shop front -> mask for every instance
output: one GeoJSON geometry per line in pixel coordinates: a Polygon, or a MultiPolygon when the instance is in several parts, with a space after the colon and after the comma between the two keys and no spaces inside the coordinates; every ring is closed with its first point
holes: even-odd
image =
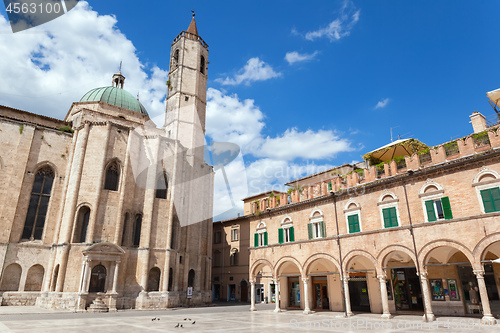
{"type": "Polygon", "coordinates": [[[330,310],[329,304],[328,293],[327,280],[327,276],[317,276],[312,278],[313,285],[314,299],[314,304],[313,306],[315,310],[330,310]]]}
{"type": "Polygon", "coordinates": [[[364,312],[370,312],[370,307],[368,291],[367,279],[365,273],[350,273],[349,282],[349,292],[351,307],[351,311],[364,312]]]}
{"type": "Polygon", "coordinates": [[[416,267],[410,267],[408,268],[401,268],[391,269],[391,278],[396,311],[423,311],[423,302],[420,281],[416,273],[416,267]]]}
{"type": "Polygon", "coordinates": [[[288,277],[288,281],[289,301],[289,307],[292,308],[300,308],[300,286],[299,277],[288,277]]]}

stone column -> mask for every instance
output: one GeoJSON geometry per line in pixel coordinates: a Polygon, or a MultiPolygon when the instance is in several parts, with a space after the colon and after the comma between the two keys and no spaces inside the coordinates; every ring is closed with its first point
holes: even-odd
{"type": "MultiPolygon", "coordinates": [[[[128,131],[128,135],[126,151],[123,169],[123,180],[120,187],[120,197],[118,205],[116,221],[116,226],[114,238],[116,244],[123,246],[122,240],[123,230],[125,227],[123,217],[124,219],[124,214],[123,209],[125,198],[127,186],[127,176],[129,168],[130,153],[132,142],[133,132],[131,129],[128,131]]],[[[131,215],[129,218],[133,218],[131,215]]]]}
{"type": "Polygon", "coordinates": [[[155,191],[158,162],[160,143],[161,142],[159,138],[153,139],[146,139],[152,142],[147,141],[145,142],[146,146],[151,145],[150,165],[147,170],[147,174],[146,187],[144,197],[144,211],[140,241],[140,247],[144,248],[143,251],[142,260],[141,264],[142,268],[141,288],[142,288],[141,294],[147,293],[147,286],[149,271],[151,234],[153,219],[156,190],[155,191]]]}
{"type": "MultiPolygon", "coordinates": [[[[66,198],[64,200],[64,208],[61,223],[61,230],[64,230],[63,236],[60,242],[69,244],[71,240],[71,236],[73,229],[74,219],[82,175],[83,166],[85,157],[90,129],[90,123],[85,123],[84,128],[78,133],[77,142],[75,148],[75,153],[71,168],[67,175],[71,189],[67,190],[66,198]]],[[[58,275],[56,283],[56,292],[62,292],[64,284],[69,253],[69,245],[65,245],[62,250],[58,275]]]]}
{"type": "Polygon", "coordinates": [[[275,308],[274,312],[280,312],[280,287],[279,280],[278,278],[274,280],[275,288],[275,308]]]}
{"type": "Polygon", "coordinates": [[[81,293],[83,288],[83,284],[85,276],[87,266],[86,264],[86,260],[85,258],[82,262],[82,268],[80,281],[79,286],[79,293],[81,293]]]}
{"type": "Polygon", "coordinates": [[[349,317],[353,315],[351,309],[349,291],[349,284],[348,286],[349,277],[348,275],[344,275],[343,280],[344,288],[345,308],[345,313],[346,317],[349,317]]]}
{"type": "MultiPolygon", "coordinates": [[[[97,176],[96,183],[96,189],[95,195],[94,208],[91,212],[91,214],[86,237],[86,242],[91,243],[95,241],[95,227],[97,222],[100,200],[104,184],[104,176],[105,178],[107,159],[106,161],[109,140],[110,136],[111,128],[111,122],[107,122],[106,127],[106,134],[104,140],[102,143],[102,150],[100,158],[101,167],[97,176]]],[[[124,172],[122,171],[119,178],[119,186],[123,186],[124,180],[126,177],[123,176],[124,172]]]]}
{"type": "Polygon", "coordinates": [[[117,283],[118,279],[119,267],[120,261],[116,261],[114,265],[113,283],[112,286],[112,293],[115,294],[117,293],[116,288],[117,290],[117,283]]]}
{"type": "Polygon", "coordinates": [[[427,272],[425,271],[420,273],[421,284],[424,303],[424,310],[425,312],[423,318],[424,321],[430,322],[435,320],[435,317],[432,311],[431,299],[430,294],[429,286],[427,278],[427,272]]]}
{"type": "Polygon", "coordinates": [[[251,288],[251,304],[250,311],[256,311],[255,302],[255,280],[250,280],[251,288]]]}
{"type": "Polygon", "coordinates": [[[492,316],[491,311],[489,300],[487,293],[487,291],[484,279],[484,271],[482,270],[473,270],[474,274],[475,274],[477,279],[480,296],[481,303],[483,311],[483,316],[481,321],[484,323],[496,323],[496,319],[492,316]]]}
{"type": "Polygon", "coordinates": [[[388,300],[387,289],[386,280],[387,282],[386,275],[384,274],[382,275],[378,275],[377,278],[378,278],[380,283],[381,297],[382,303],[383,313],[381,317],[384,319],[389,319],[393,317],[390,313],[388,300]]]}
{"type": "Polygon", "coordinates": [[[304,309],[303,313],[306,314],[310,314],[311,312],[309,302],[309,278],[305,277],[307,278],[302,278],[302,280],[304,288],[304,309]]]}

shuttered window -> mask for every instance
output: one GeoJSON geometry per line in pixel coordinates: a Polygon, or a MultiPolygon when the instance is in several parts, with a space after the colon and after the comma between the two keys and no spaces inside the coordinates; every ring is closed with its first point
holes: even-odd
{"type": "Polygon", "coordinates": [[[425,201],[425,205],[427,214],[428,221],[431,222],[443,219],[452,219],[453,217],[451,209],[450,202],[448,197],[444,197],[436,200],[429,200],[425,201]]]}
{"type": "Polygon", "coordinates": [[[318,222],[310,223],[308,225],[308,235],[309,239],[321,238],[326,237],[326,226],[323,220],[322,222],[318,222]]]}
{"type": "Polygon", "coordinates": [[[494,188],[482,190],[480,192],[484,207],[485,213],[495,212],[500,211],[500,189],[497,187],[494,188]]]}
{"type": "Polygon", "coordinates": [[[383,212],[384,226],[386,228],[393,227],[397,227],[398,225],[397,215],[396,211],[396,207],[391,207],[389,208],[385,208],[381,211],[383,212]]]}
{"type": "Polygon", "coordinates": [[[357,214],[353,215],[349,215],[348,218],[349,233],[353,233],[360,232],[359,219],[359,215],[357,214]]]}

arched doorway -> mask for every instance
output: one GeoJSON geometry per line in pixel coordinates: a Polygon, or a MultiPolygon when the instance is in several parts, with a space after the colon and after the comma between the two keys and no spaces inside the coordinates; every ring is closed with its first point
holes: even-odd
{"type": "Polygon", "coordinates": [[[310,295],[304,295],[312,301],[309,303],[312,310],[331,310],[342,311],[343,307],[343,301],[341,295],[341,284],[339,271],[335,263],[324,255],[315,255],[309,259],[305,266],[306,272],[311,288],[309,288],[310,295]]]}
{"type": "Polygon", "coordinates": [[[345,274],[349,276],[348,285],[351,311],[364,312],[373,312],[375,313],[382,312],[382,307],[380,303],[371,300],[380,300],[380,295],[375,265],[371,259],[369,259],[367,255],[356,255],[347,259],[345,274]]]}
{"type": "Polygon", "coordinates": [[[154,267],[149,271],[148,280],[148,291],[159,291],[159,287],[160,279],[161,272],[159,268],[155,267],[154,267]]]}
{"type": "Polygon", "coordinates": [[[91,276],[89,288],[89,292],[106,292],[105,288],[106,278],[106,269],[103,265],[99,264],[94,267],[91,272],[91,276]]]}
{"type": "Polygon", "coordinates": [[[246,281],[244,280],[242,280],[240,284],[241,292],[241,302],[248,302],[248,286],[246,281]]]}
{"type": "Polygon", "coordinates": [[[382,268],[385,272],[387,280],[386,279],[387,294],[391,311],[415,311],[422,312],[424,309],[424,304],[421,284],[413,257],[406,251],[395,250],[388,253],[382,261],[382,268]]]}
{"type": "Polygon", "coordinates": [[[250,275],[254,279],[255,283],[255,295],[253,295],[256,303],[264,302],[266,297],[268,297],[268,301],[272,302],[276,302],[277,294],[276,290],[276,286],[272,280],[273,276],[272,267],[269,262],[264,260],[260,260],[255,265],[250,275]]]}
{"type": "Polygon", "coordinates": [[[432,302],[432,310],[435,315],[447,315],[451,314],[466,315],[482,314],[483,309],[481,302],[478,283],[471,261],[472,256],[464,246],[452,244],[446,245],[435,244],[436,246],[425,252],[423,260],[424,268],[427,273],[427,281],[429,288],[429,297],[432,302]]]}
{"type": "Polygon", "coordinates": [[[282,307],[284,308],[297,309],[301,308],[301,304],[303,300],[303,289],[301,281],[301,271],[298,265],[293,261],[285,261],[281,264],[280,264],[277,270],[277,274],[280,280],[280,287],[282,307]]]}
{"type": "Polygon", "coordinates": [[[33,265],[28,271],[24,289],[24,291],[41,291],[44,273],[44,267],[38,264],[37,265],[33,265]]]}
{"type": "Polygon", "coordinates": [[[22,269],[20,265],[16,263],[12,263],[5,268],[0,288],[1,291],[18,291],[19,289],[20,280],[22,271],[22,269]]]}
{"type": "Polygon", "coordinates": [[[500,240],[487,246],[483,252],[481,258],[481,262],[483,265],[485,273],[484,278],[485,283],[492,313],[493,316],[498,318],[500,314],[500,296],[499,298],[500,290],[500,279],[498,278],[500,275],[500,240]]]}

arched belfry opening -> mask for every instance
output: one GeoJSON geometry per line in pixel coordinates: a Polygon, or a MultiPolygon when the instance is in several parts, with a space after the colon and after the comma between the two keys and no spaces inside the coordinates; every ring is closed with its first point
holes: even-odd
{"type": "Polygon", "coordinates": [[[122,75],[121,70],[122,63],[120,61],[120,67],[119,72],[113,75],[112,82],[112,86],[118,88],[123,89],[124,85],[125,77],[122,75]]]}

